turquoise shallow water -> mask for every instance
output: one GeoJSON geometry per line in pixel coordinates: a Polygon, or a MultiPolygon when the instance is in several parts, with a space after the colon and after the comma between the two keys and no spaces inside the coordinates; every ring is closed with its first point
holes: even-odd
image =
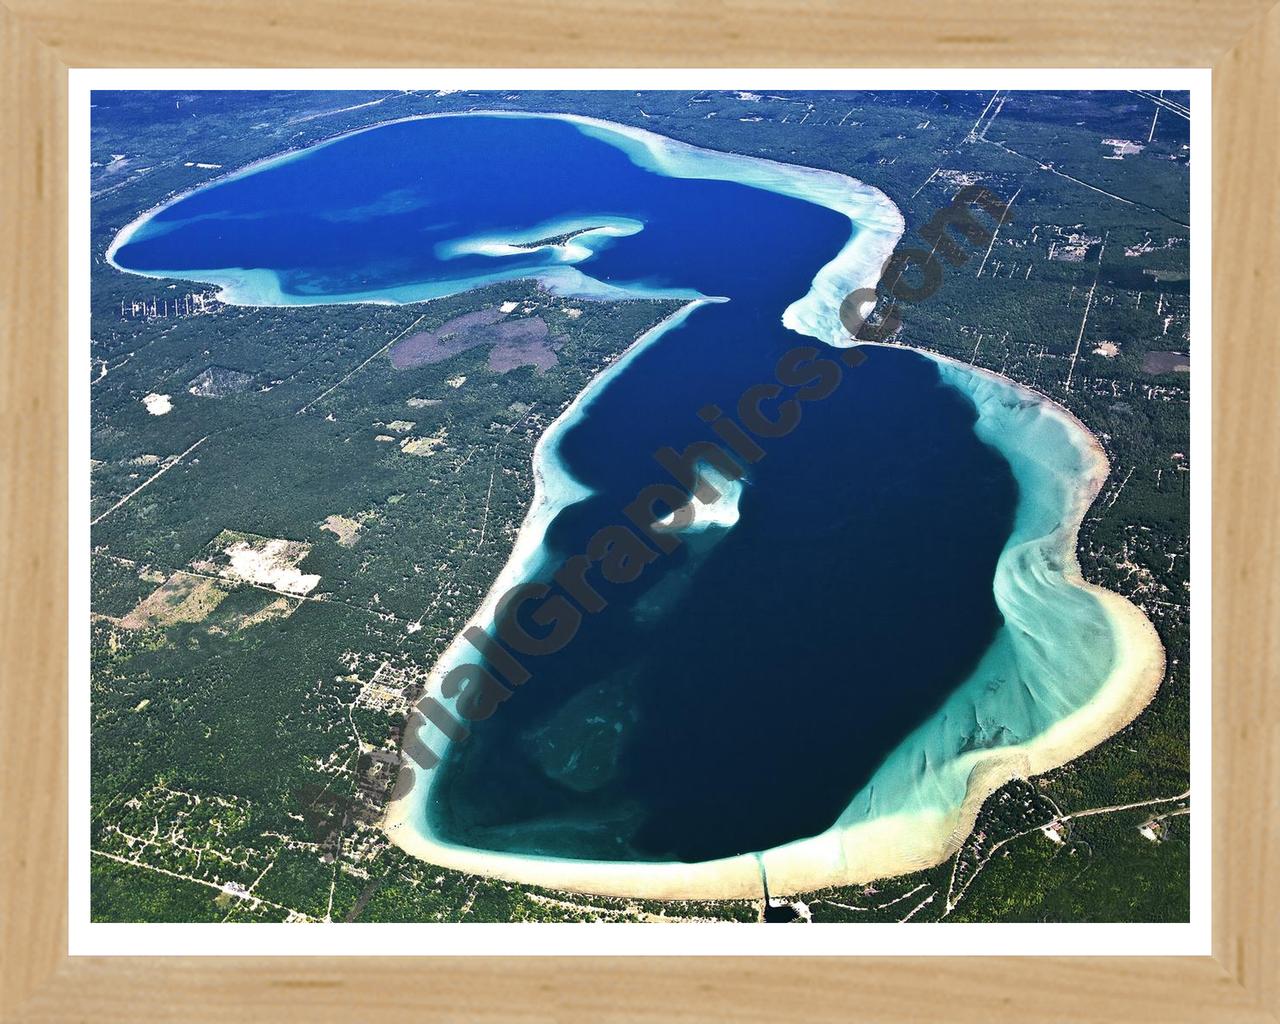
{"type": "Polygon", "coordinates": [[[992,585],[1003,622],[977,666],[934,715],[895,750],[842,816],[842,823],[853,824],[904,810],[953,808],[962,803],[973,759],[956,755],[1015,746],[1034,738],[1087,704],[1111,673],[1117,658],[1115,625],[1096,595],[1070,580],[1082,482],[1097,472],[1097,459],[1083,430],[1037,397],[1000,379],[945,361],[938,366],[942,380],[970,398],[979,413],[974,432],[1008,461],[1019,486],[1014,525],[1001,553],[992,585]]]}
{"type": "MultiPolygon", "coordinates": [[[[874,349],[856,369],[816,346],[807,363],[842,367],[839,385],[822,398],[797,398],[814,381],[793,373],[778,389],[803,407],[802,427],[769,443],[713,517],[626,585],[597,584],[609,607],[589,616],[570,648],[530,664],[534,677],[451,749],[424,723],[424,741],[445,759],[409,796],[416,830],[449,844],[562,859],[700,861],[779,846],[832,828],[962,803],[975,752],[1023,745],[1090,700],[1114,665],[1113,631],[1099,599],[1065,579],[1081,475],[1091,468],[1086,435],[1007,384],[903,350],[874,349]]],[[[692,308],[627,356],[558,424],[540,450],[543,499],[501,586],[547,578],[663,472],[652,453],[709,439],[701,408],[735,409],[746,388],[779,378],[778,359],[805,339],[838,340],[838,297],[870,280],[901,225],[890,202],[851,181],[546,118],[467,117],[405,122],[338,140],[183,197],[123,234],[111,256],[125,270],[211,281],[240,301],[292,304],[415,300],[529,275],[584,296],[658,294],[726,299],[692,308]],[[569,245],[538,242],[590,227],[569,245]]],[[[443,670],[481,658],[456,644],[437,667],[435,696],[443,670]]]]}

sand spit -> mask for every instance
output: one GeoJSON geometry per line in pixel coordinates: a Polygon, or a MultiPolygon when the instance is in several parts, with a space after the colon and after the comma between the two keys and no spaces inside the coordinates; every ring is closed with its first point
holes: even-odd
{"type": "Polygon", "coordinates": [[[643,223],[634,219],[617,217],[605,222],[598,218],[571,217],[549,221],[530,229],[498,235],[480,235],[456,241],[441,250],[438,254],[446,258],[470,254],[501,256],[547,251],[561,263],[575,263],[585,260],[610,239],[629,236],[643,230],[643,223]],[[542,239],[563,238],[561,242],[546,242],[542,239]]]}
{"type": "MultiPolygon", "coordinates": [[[[899,209],[877,189],[840,173],[760,158],[699,148],[640,128],[576,114],[477,110],[413,115],[379,122],[253,162],[176,195],[148,208],[115,235],[104,257],[117,270],[151,278],[192,280],[218,287],[217,300],[226,304],[253,306],[413,303],[450,295],[513,279],[502,270],[461,281],[420,283],[367,292],[311,297],[285,295],[273,270],[238,268],[136,271],[120,266],[115,255],[153,217],[192,194],[295,159],[348,138],[391,125],[437,118],[474,116],[557,119],[573,123],[586,133],[621,148],[639,165],[675,177],[735,181],[825,206],[849,216],[852,234],[839,254],[817,272],[808,294],[789,305],[782,318],[788,328],[834,345],[846,336],[839,318],[839,302],[854,288],[873,284],[881,268],[904,229],[899,209]]],[[[523,275],[559,295],[590,299],[674,298],[691,300],[705,297],[690,289],[618,288],[593,279],[572,267],[593,249],[636,231],[638,222],[617,217],[612,223],[589,225],[570,219],[500,239],[484,238],[469,240],[497,256],[505,245],[519,250],[521,240],[537,241],[556,229],[588,226],[559,248],[565,263],[523,275]]]]}
{"type": "Polygon", "coordinates": [[[744,486],[741,479],[730,479],[713,466],[702,462],[699,466],[698,477],[700,484],[709,484],[719,495],[714,500],[706,501],[695,498],[679,511],[680,522],[677,526],[677,512],[673,511],[657,520],[653,525],[656,529],[684,534],[698,534],[713,530],[729,531],[740,519],[739,505],[744,486]]]}

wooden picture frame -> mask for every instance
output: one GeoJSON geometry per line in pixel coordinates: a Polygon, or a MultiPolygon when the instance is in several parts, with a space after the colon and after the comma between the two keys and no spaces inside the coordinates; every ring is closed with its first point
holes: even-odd
{"type": "Polygon", "coordinates": [[[327,0],[267,7],[238,0],[193,9],[171,1],[8,0],[0,7],[5,163],[2,185],[5,258],[0,267],[0,655],[5,691],[0,707],[0,937],[4,1020],[347,1019],[352,1012],[412,1013],[416,1018],[484,1020],[720,1019],[1037,1020],[1105,1021],[1134,1019],[1264,1021],[1280,1019],[1280,885],[1274,870],[1280,825],[1280,700],[1272,688],[1280,667],[1271,634],[1280,604],[1275,517],[1280,371],[1261,351],[1280,316],[1280,300],[1267,272],[1280,262],[1275,185],[1280,142],[1273,129],[1280,82],[1280,9],[1267,0],[1233,0],[1207,7],[1185,0],[1020,7],[975,0],[950,5],[827,3],[692,7],[665,0],[626,10],[562,0],[549,9],[474,2],[341,4],[327,0]],[[70,67],[287,66],[959,66],[1213,67],[1214,161],[1214,629],[1213,956],[1191,958],[875,959],[591,958],[72,958],[67,955],[67,327],[67,77],[70,67]]]}

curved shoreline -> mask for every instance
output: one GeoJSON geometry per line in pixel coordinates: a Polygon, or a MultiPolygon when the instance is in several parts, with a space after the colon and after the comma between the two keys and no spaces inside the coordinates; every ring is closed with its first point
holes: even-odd
{"type": "MultiPolygon", "coordinates": [[[[763,853],[772,892],[796,893],[839,884],[858,884],[933,867],[951,857],[969,837],[984,801],[1009,780],[1040,775],[1069,763],[1129,725],[1153,699],[1164,676],[1165,652],[1153,625],[1133,602],[1083,578],[1077,555],[1078,534],[1084,518],[1110,472],[1109,461],[1099,441],[1074,414],[1044,394],[991,370],[972,366],[936,352],[913,346],[871,343],[877,347],[910,349],[957,375],[979,382],[974,390],[989,386],[1006,390],[1035,411],[1060,425],[1088,459],[1088,470],[1077,478],[1062,524],[1050,537],[1056,543],[1044,553],[1061,559],[1060,578],[1071,587],[1091,595],[1101,606],[1115,639],[1116,657],[1107,675],[1089,699],[1033,737],[1019,743],[957,756],[954,768],[964,775],[964,798],[949,813],[920,810],[835,826],[821,835],[763,853]]],[[[931,725],[928,721],[902,742],[904,747],[931,725]]],[[[1000,599],[997,578],[997,602],[1006,615],[1009,610],[1000,599]]],[[[987,414],[977,401],[980,423],[987,414]]],[[[995,445],[1008,458],[1007,446],[995,445]]],[[[960,696],[969,679],[951,698],[960,696]]]]}
{"type": "MultiPolygon", "coordinates": [[[[856,822],[841,820],[820,835],[757,853],[698,863],[592,861],[513,854],[453,845],[431,834],[424,798],[398,786],[384,826],[396,844],[418,858],[462,871],[485,874],[521,883],[614,896],[645,898],[753,898],[759,895],[764,872],[774,893],[804,892],[839,884],[856,884],[932,866],[948,858],[970,833],[983,801],[1010,778],[1042,773],[1076,758],[1129,723],[1153,696],[1163,674],[1163,651],[1149,621],[1126,599],[1083,581],[1075,554],[1079,525],[1110,470],[1100,445],[1079,420],[1046,397],[988,371],[975,370],[971,376],[1011,391],[1061,424],[1093,461],[1088,472],[1077,481],[1065,518],[1070,527],[1058,537],[1064,581],[1095,596],[1106,612],[1117,651],[1117,663],[1095,693],[1069,714],[1023,743],[958,757],[950,769],[964,773],[961,796],[948,808],[926,807],[856,822]]],[[[786,326],[830,343],[848,343],[837,317],[838,300],[826,307],[835,326],[824,331],[821,317],[797,316],[786,326]]],[[[874,282],[879,263],[864,267],[862,278],[844,278],[841,294],[874,282]]],[[[961,373],[971,368],[926,351],[927,356],[961,373]]],[[[545,484],[547,474],[540,457],[538,479],[545,484]]],[[[823,301],[812,287],[805,300],[823,301]]],[[[518,548],[507,567],[521,560],[518,548]]],[[[401,772],[420,770],[408,764],[401,772]]],[[[864,791],[850,800],[851,809],[864,791]]]]}
{"type": "MultiPolygon", "coordinates": [[[[1164,653],[1150,621],[1126,599],[1082,579],[1075,549],[1080,524],[1110,470],[1100,445],[1077,418],[1045,396],[998,375],[919,348],[915,350],[956,374],[1012,391],[1037,411],[1062,424],[1090,455],[1091,465],[1074,487],[1062,530],[1052,533],[1062,581],[1099,602],[1116,643],[1116,661],[1094,695],[1025,742],[960,754],[939,770],[962,774],[963,795],[951,806],[923,806],[855,821],[850,817],[867,788],[856,794],[842,818],[822,834],[757,853],[698,863],[585,861],[500,853],[443,843],[429,833],[420,786],[429,787],[434,773],[405,759],[383,827],[405,852],[440,865],[520,882],[605,895],[659,898],[758,898],[764,870],[774,893],[810,891],[837,884],[855,884],[931,866],[947,858],[968,835],[984,799],[1010,778],[1039,774],[1074,759],[1128,724],[1152,698],[1163,674],[1164,653]]],[[[808,292],[782,313],[785,327],[841,348],[849,342],[838,315],[840,299],[855,288],[871,285],[904,229],[899,210],[879,191],[838,173],[699,148],[633,127],[570,114],[473,111],[424,114],[378,122],[249,164],[152,206],[118,233],[107,250],[108,262],[121,271],[113,256],[148,219],[188,195],[379,127],[437,117],[479,116],[544,117],[574,122],[586,133],[622,137],[633,162],[675,177],[720,178],[779,192],[846,213],[856,230],[837,256],[818,271],[808,292]]],[[[233,284],[219,285],[221,300],[243,305],[269,305],[409,302],[467,290],[489,282],[536,279],[552,290],[583,297],[677,297],[691,300],[636,340],[620,357],[593,378],[539,438],[534,455],[535,495],[506,564],[468,625],[486,626],[499,596],[528,571],[538,557],[546,527],[560,510],[588,493],[556,459],[557,438],[579,420],[586,405],[640,351],[712,298],[691,293],[609,289],[566,265],[515,276],[500,273],[439,285],[433,295],[404,296],[404,289],[288,302],[271,271],[244,271],[239,279],[241,294],[268,301],[238,303],[233,284]],[[263,286],[262,274],[272,277],[274,292],[263,286]]],[[[439,678],[467,646],[460,632],[433,667],[426,688],[438,698],[439,678]]],[[[417,710],[406,726],[406,741],[418,735],[425,720],[417,710]]],[[[143,276],[192,278],[154,271],[143,276]]],[[[912,742],[913,732],[890,757],[912,742]]]]}
{"type": "MultiPolygon", "coordinates": [[[[774,894],[804,893],[836,885],[861,884],[935,866],[954,854],[969,836],[984,800],[1009,780],[1042,774],[1077,758],[1129,724],[1153,698],[1164,675],[1164,651],[1152,624],[1129,600],[1082,578],[1075,549],[1081,522],[1110,471],[1102,446],[1077,417],[1044,395],[987,369],[971,367],[938,353],[911,348],[922,356],[1012,394],[1065,428],[1091,460],[1090,471],[1079,478],[1057,540],[1063,581],[1099,600],[1116,639],[1117,660],[1093,696],[1070,713],[1023,743],[963,754],[949,767],[963,774],[963,798],[951,809],[922,808],[849,823],[843,818],[821,834],[760,852],[705,862],[621,862],[558,859],[474,849],[441,842],[425,829],[421,808],[402,798],[389,805],[385,828],[395,843],[413,856],[457,870],[488,875],[520,883],[618,897],[689,899],[735,899],[759,897],[763,871],[774,894]]],[[[866,792],[866,786],[850,802],[851,809],[866,792]]],[[[909,746],[915,732],[899,748],[909,746]]]]}
{"type": "Polygon", "coordinates": [[[845,334],[838,310],[844,295],[858,286],[875,285],[863,272],[873,265],[877,272],[891,254],[905,227],[900,210],[879,190],[838,172],[694,146],[638,127],[573,113],[488,110],[428,112],[389,119],[340,133],[254,161],[185,190],[147,208],[115,234],[103,257],[117,271],[158,279],[190,280],[218,288],[217,300],[227,304],[249,306],[368,304],[407,304],[452,295],[501,281],[534,280],[556,294],[585,298],[701,298],[701,294],[683,289],[618,288],[601,283],[564,264],[513,277],[500,272],[442,283],[423,282],[366,292],[303,299],[285,296],[273,271],[241,268],[190,270],[182,272],[132,270],[117,263],[116,254],[147,221],[189,196],[377,129],[417,121],[471,116],[559,120],[573,124],[587,135],[617,137],[607,141],[621,149],[638,165],[670,176],[731,181],[772,191],[831,209],[847,216],[855,230],[838,254],[817,272],[807,294],[789,305],[782,315],[783,326],[835,346],[845,334]]]}

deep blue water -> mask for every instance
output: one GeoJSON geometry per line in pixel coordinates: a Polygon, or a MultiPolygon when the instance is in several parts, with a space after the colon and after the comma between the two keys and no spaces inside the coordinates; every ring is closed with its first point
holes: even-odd
{"type": "MultiPolygon", "coordinates": [[[[976,411],[960,392],[941,384],[933,363],[906,351],[871,349],[826,399],[805,401],[801,424],[787,438],[758,440],[768,454],[748,469],[736,526],[697,535],[648,566],[639,581],[612,587],[590,577],[608,602],[557,655],[522,659],[534,676],[451,752],[430,791],[430,827],[444,839],[478,847],[576,857],[698,860],[767,848],[827,829],[892,749],[942,703],[987,649],[1001,620],[991,592],[996,560],[1010,532],[1018,490],[1007,462],[973,434],[976,411]]],[[[559,461],[594,494],[560,513],[547,533],[548,566],[582,550],[601,526],[626,522],[622,511],[646,484],[671,481],[652,454],[714,437],[696,413],[711,403],[731,412],[748,386],[773,380],[780,355],[807,342],[838,365],[838,353],[783,329],[779,316],[850,236],[848,218],[819,206],[735,183],[672,178],[637,167],[622,151],[561,121],[472,117],[420,121],[380,128],[194,194],[161,212],[115,254],[120,266],[141,271],[254,267],[274,271],[286,296],[302,301],[494,275],[519,276],[549,265],[545,254],[441,259],[436,246],[473,235],[520,231],[568,217],[639,220],[644,230],[613,243],[577,269],[608,284],[694,290],[731,301],[703,307],[646,349],[604,387],[560,441],[559,461]]]]}

